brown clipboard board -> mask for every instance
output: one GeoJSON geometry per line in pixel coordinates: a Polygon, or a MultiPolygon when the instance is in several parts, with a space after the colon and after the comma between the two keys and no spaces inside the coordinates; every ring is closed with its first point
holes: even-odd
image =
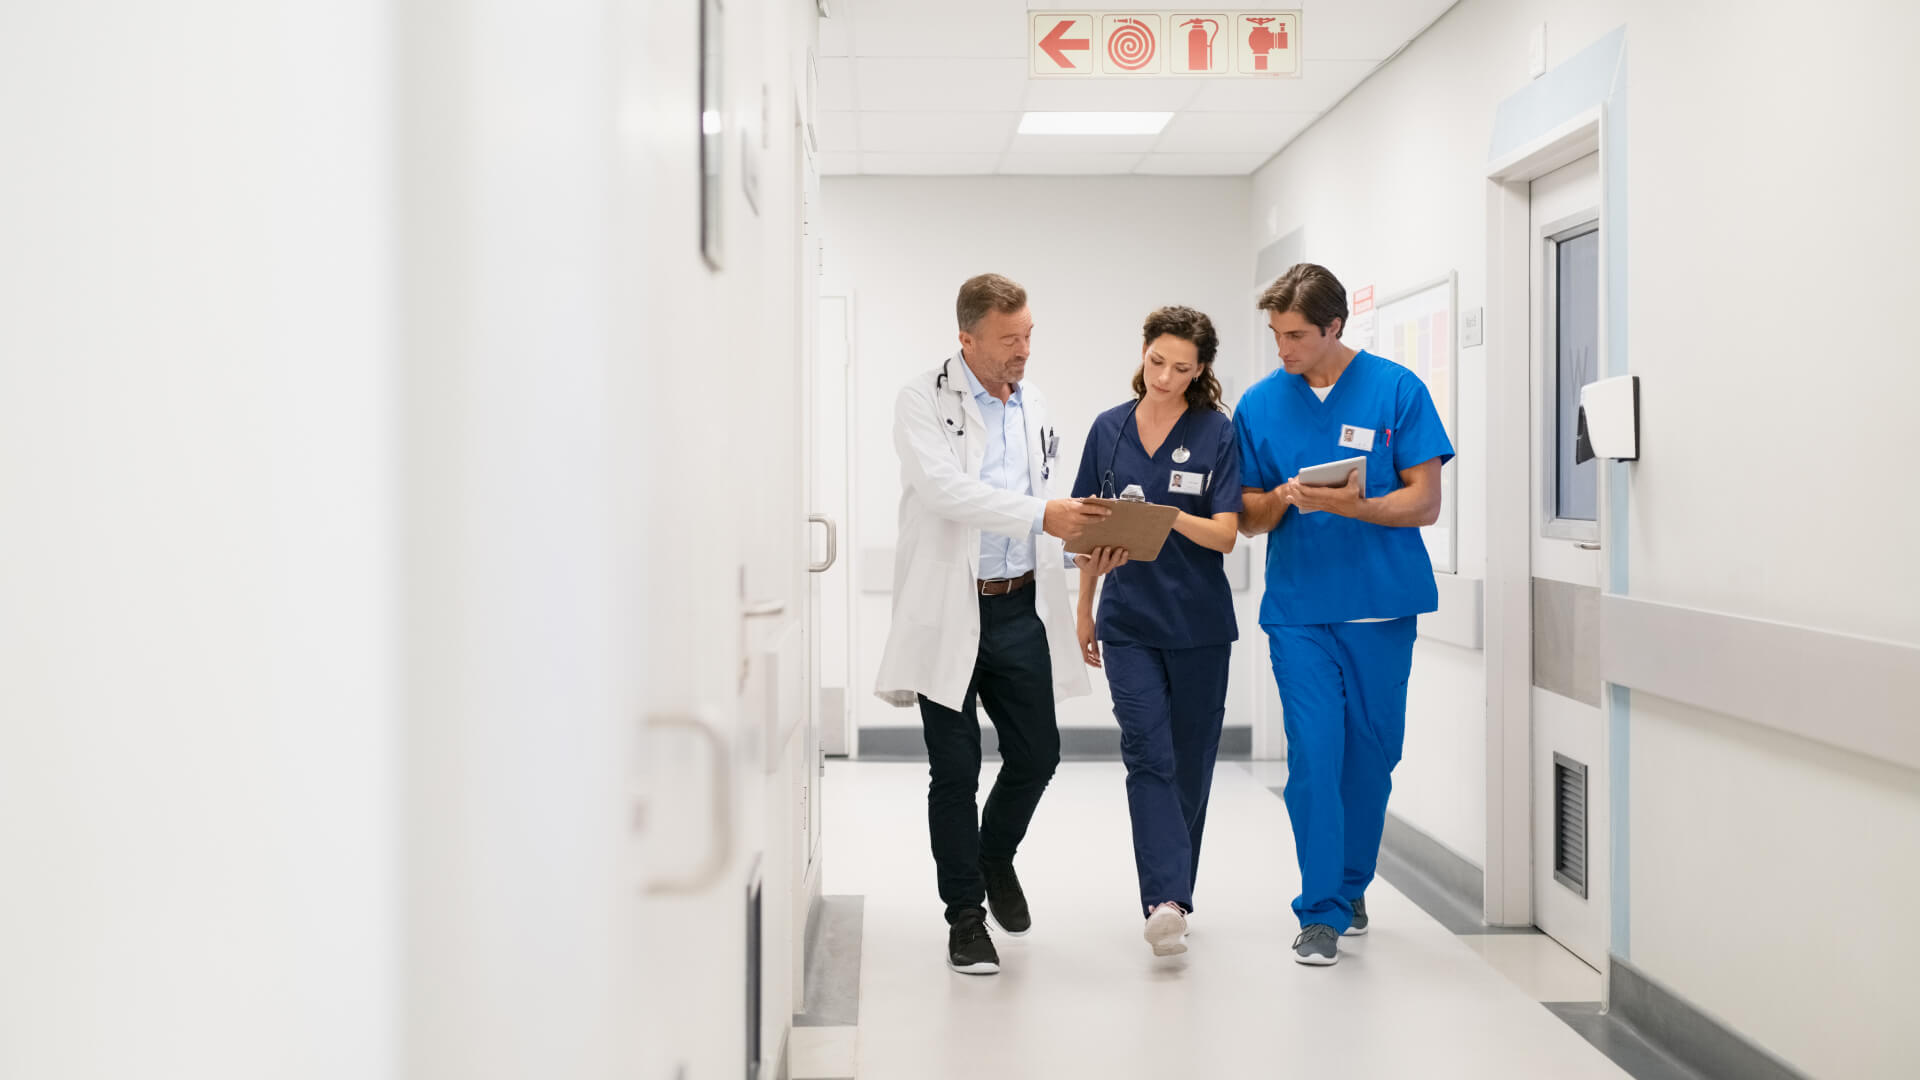
{"type": "Polygon", "coordinates": [[[1111,515],[1086,529],[1074,540],[1067,542],[1064,549],[1071,554],[1086,554],[1099,547],[1119,547],[1127,550],[1129,561],[1142,562],[1156,559],[1180,511],[1177,507],[1139,501],[1096,498],[1085,498],[1083,502],[1112,509],[1111,515]]]}

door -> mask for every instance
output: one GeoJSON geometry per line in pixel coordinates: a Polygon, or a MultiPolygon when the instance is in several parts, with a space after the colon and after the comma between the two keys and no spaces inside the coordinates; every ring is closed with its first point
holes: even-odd
{"type": "Polygon", "coordinates": [[[822,747],[827,756],[849,756],[853,750],[852,671],[853,582],[846,560],[839,558],[838,544],[850,538],[852,466],[851,460],[852,324],[851,297],[827,294],[819,298],[812,450],[814,519],[819,527],[814,552],[820,572],[814,578],[816,594],[814,629],[820,685],[815,699],[822,747]]]}
{"type": "Polygon", "coordinates": [[[615,497],[636,507],[621,534],[645,568],[645,581],[622,591],[622,614],[647,642],[635,770],[640,869],[633,894],[639,1010],[656,1032],[635,1075],[641,1080],[754,1080],[784,1073],[783,1050],[797,998],[794,941],[805,903],[797,894],[806,749],[807,508],[801,424],[810,280],[795,277],[801,257],[800,156],[790,118],[796,108],[790,43],[808,38],[809,11],[708,2],[675,5],[617,4],[610,7],[620,74],[618,172],[606,195],[616,208],[613,357],[604,374],[622,471],[615,497]]]}
{"type": "Polygon", "coordinates": [[[1578,393],[1600,371],[1602,314],[1598,154],[1592,154],[1534,180],[1531,191],[1532,394],[1531,543],[1532,679],[1531,683],[1533,888],[1536,925],[1599,970],[1606,955],[1606,821],[1605,740],[1599,671],[1599,598],[1601,588],[1599,462],[1574,463],[1578,393]]]}
{"type": "Polygon", "coordinates": [[[799,342],[801,349],[799,419],[811,549],[805,593],[805,697],[807,714],[793,778],[795,806],[793,838],[795,893],[792,957],[795,1000],[804,999],[805,931],[821,888],[821,809],[825,754],[846,754],[846,573],[838,553],[847,517],[848,470],[846,397],[849,374],[846,349],[830,347],[834,327],[845,333],[844,302],[839,309],[819,295],[822,258],[819,180],[811,152],[805,115],[796,114],[795,138],[800,230],[794,274],[801,285],[799,342]]]}

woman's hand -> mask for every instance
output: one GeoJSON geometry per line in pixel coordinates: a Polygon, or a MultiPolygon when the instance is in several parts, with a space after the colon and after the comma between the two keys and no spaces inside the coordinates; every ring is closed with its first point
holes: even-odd
{"type": "Polygon", "coordinates": [[[1099,642],[1095,637],[1095,627],[1093,615],[1089,611],[1081,610],[1077,616],[1077,634],[1084,662],[1090,667],[1098,668],[1102,666],[1099,642]]]}
{"type": "Polygon", "coordinates": [[[1128,556],[1125,548],[1113,547],[1100,547],[1087,554],[1075,554],[1074,559],[1076,567],[1097,577],[1102,576],[1127,562],[1128,556]]]}

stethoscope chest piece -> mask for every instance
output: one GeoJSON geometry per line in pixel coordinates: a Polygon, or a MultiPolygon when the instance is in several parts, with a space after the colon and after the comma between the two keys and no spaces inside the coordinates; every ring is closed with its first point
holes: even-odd
{"type": "Polygon", "coordinates": [[[1183,446],[1175,448],[1171,455],[1171,460],[1177,464],[1183,464],[1187,462],[1191,455],[1189,450],[1183,446]]]}

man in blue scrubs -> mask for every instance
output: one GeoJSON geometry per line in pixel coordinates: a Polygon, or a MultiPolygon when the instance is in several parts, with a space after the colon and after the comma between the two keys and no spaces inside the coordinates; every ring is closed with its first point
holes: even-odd
{"type": "Polygon", "coordinates": [[[1248,537],[1270,531],[1261,617],[1284,710],[1289,772],[1285,793],[1303,882],[1293,906],[1303,930],[1293,945],[1299,963],[1328,966],[1338,961],[1338,936],[1367,932],[1364,894],[1374,875],[1393,769],[1401,755],[1416,616],[1438,608],[1431,564],[1418,528],[1436,522],[1441,504],[1441,468],[1454,451],[1424,384],[1408,369],[1340,341],[1348,311],[1345,290],[1329,270],[1299,263],[1276,280],[1261,297],[1283,366],[1244,393],[1235,416],[1245,490],[1239,528],[1248,537]],[[1366,459],[1341,486],[1310,486],[1295,479],[1304,468],[1354,457],[1366,459]]]}

